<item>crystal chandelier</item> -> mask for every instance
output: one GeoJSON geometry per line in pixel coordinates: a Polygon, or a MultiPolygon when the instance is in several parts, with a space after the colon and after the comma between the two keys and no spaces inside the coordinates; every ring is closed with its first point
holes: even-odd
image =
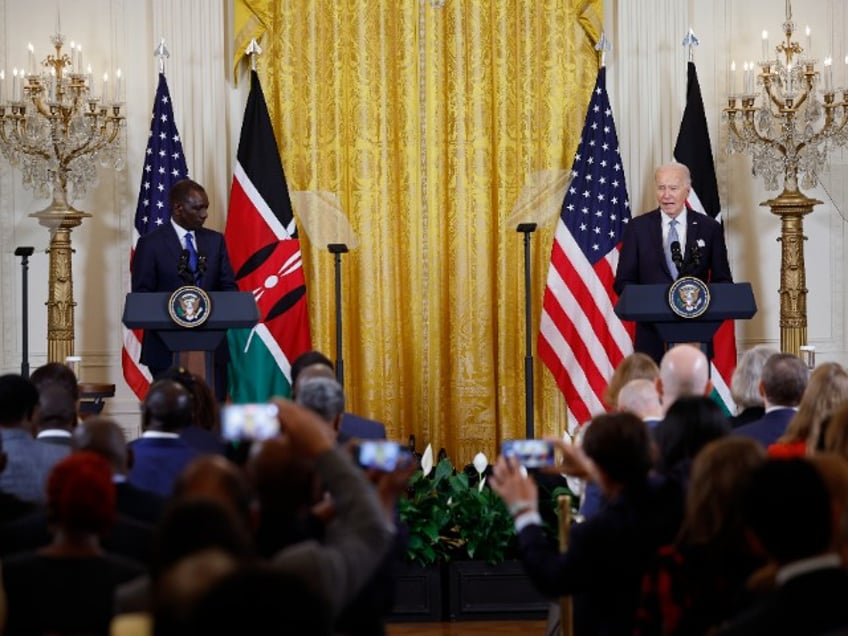
{"type": "Polygon", "coordinates": [[[3,96],[4,78],[0,75],[0,136],[0,150],[11,164],[21,169],[24,185],[41,198],[54,197],[50,210],[68,210],[68,194],[76,198],[84,196],[88,188],[97,178],[96,164],[121,170],[126,162],[124,119],[121,113],[121,79],[119,70],[110,92],[108,75],[104,75],[102,92],[96,97],[89,65],[87,73],[82,69],[82,49],[71,43],[71,55],[62,52],[64,37],[58,30],[51,38],[55,52],[44,59],[41,72],[37,71],[33,46],[29,46],[28,68],[13,71],[11,94],[6,101],[3,96]]]}
{"type": "Polygon", "coordinates": [[[792,37],[795,29],[790,5],[787,1],[786,21],[782,25],[785,40],[775,48],[776,58],[771,58],[767,41],[767,33],[763,32],[763,60],[757,63],[761,71],[755,77],[754,62],[745,65],[741,93],[729,95],[725,115],[730,131],[727,147],[729,152],[752,154],[754,175],[763,177],[765,188],[770,191],[778,190],[781,177],[786,191],[797,191],[799,175],[803,189],[814,187],[832,149],[848,143],[848,87],[838,88],[833,87],[832,58],[825,58],[822,73],[816,70],[816,61],[809,50],[809,30],[807,52],[792,37]]]}

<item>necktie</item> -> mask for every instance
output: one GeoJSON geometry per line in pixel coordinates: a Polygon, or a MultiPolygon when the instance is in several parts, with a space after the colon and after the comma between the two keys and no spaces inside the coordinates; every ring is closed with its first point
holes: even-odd
{"type": "Polygon", "coordinates": [[[196,283],[199,277],[197,269],[198,267],[198,255],[194,244],[192,232],[185,235],[185,243],[188,254],[188,262],[189,270],[194,274],[195,282],[196,283]]]}
{"type": "Polygon", "coordinates": [[[670,221],[667,240],[665,248],[667,264],[671,274],[674,279],[678,279],[678,270],[672,258],[671,247],[672,243],[677,242],[679,243],[679,236],[676,229],[677,221],[675,218],[670,221]]]}

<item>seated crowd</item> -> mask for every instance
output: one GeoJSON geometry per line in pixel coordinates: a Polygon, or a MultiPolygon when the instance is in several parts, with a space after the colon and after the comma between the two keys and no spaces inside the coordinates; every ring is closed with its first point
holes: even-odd
{"type": "MultiPolygon", "coordinates": [[[[76,418],[77,381],[65,365],[47,364],[27,379],[14,375],[0,376],[0,617],[4,634],[204,634],[267,633],[381,635],[393,600],[392,564],[404,552],[405,532],[395,510],[417,463],[410,461],[391,471],[364,471],[352,459],[357,438],[386,436],[382,425],[346,413],[344,391],[333,376],[332,363],[319,352],[309,352],[293,363],[293,400],[276,400],[280,433],[264,439],[225,443],[220,434],[220,408],[206,383],[178,368],[152,384],[142,404],[142,436],[128,442],[120,426],[108,417],[76,418]]],[[[515,458],[499,457],[487,484],[502,498],[514,520],[520,558],[530,579],[549,598],[573,597],[573,634],[848,634],[848,605],[836,601],[848,588],[848,370],[827,362],[810,372],[798,357],[758,347],[742,356],[731,386],[741,415],[730,419],[712,398],[708,359],[698,348],[680,344],[668,350],[658,366],[640,353],[627,357],[615,372],[605,398],[609,408],[583,425],[575,440],[550,438],[559,453],[557,465],[540,471],[568,475],[583,501],[563,552],[543,532],[537,481],[543,473],[525,469],[515,458]]]]}

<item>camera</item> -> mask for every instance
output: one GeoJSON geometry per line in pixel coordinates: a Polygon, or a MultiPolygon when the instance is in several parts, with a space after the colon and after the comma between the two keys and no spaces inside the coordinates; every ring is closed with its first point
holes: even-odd
{"type": "Polygon", "coordinates": [[[555,449],[553,443],[545,440],[529,439],[514,439],[512,440],[503,440],[501,448],[501,453],[505,458],[515,457],[521,464],[527,468],[536,468],[554,465],[555,461],[555,449]]]}
{"type": "Polygon", "coordinates": [[[384,471],[392,471],[410,456],[408,452],[398,442],[382,440],[362,440],[358,445],[357,459],[358,463],[364,468],[371,468],[384,471]]]}
{"type": "Polygon", "coordinates": [[[228,441],[251,441],[268,439],[277,435],[280,431],[277,405],[270,403],[250,403],[246,404],[228,404],[221,407],[221,427],[222,437],[228,441]]]}

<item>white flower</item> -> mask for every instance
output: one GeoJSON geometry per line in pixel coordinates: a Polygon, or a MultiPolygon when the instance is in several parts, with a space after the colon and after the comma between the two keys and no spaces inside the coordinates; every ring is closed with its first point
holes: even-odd
{"type": "Polygon", "coordinates": [[[431,444],[428,444],[422,456],[421,461],[421,466],[423,473],[425,477],[430,474],[433,468],[433,453],[431,444]]]}
{"type": "Polygon", "coordinates": [[[699,247],[703,248],[706,245],[704,240],[702,239],[697,239],[696,243],[698,247],[699,247]]]}
{"type": "Polygon", "coordinates": [[[482,452],[478,452],[473,459],[473,465],[476,471],[481,475],[485,471],[488,466],[488,461],[486,456],[482,452]]]}

